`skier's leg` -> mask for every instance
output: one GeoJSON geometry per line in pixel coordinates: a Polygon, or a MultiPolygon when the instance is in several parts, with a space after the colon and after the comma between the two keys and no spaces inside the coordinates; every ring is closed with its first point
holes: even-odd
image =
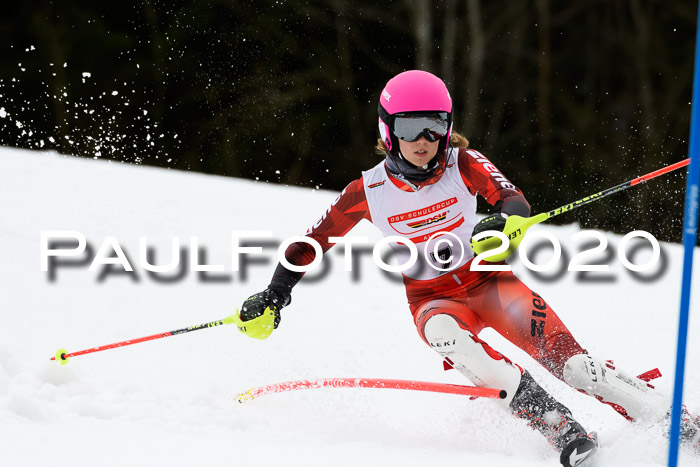
{"type": "MultiPolygon", "coordinates": [[[[513,343],[529,353],[553,374],[575,388],[609,405],[623,416],[631,420],[644,419],[659,420],[667,416],[671,402],[670,397],[659,392],[651,385],[635,376],[627,374],[612,364],[588,354],[578,343],[552,308],[540,297],[509,272],[502,272],[486,286],[470,292],[468,304],[480,310],[479,317],[485,325],[493,328],[513,343]]],[[[684,418],[684,433],[698,433],[691,415],[684,418]]],[[[685,438],[695,438],[694,434],[685,438]]]]}
{"type": "Polygon", "coordinates": [[[486,386],[505,389],[508,395],[506,399],[499,402],[518,417],[526,420],[531,427],[541,432],[561,453],[561,461],[564,466],[574,465],[592,453],[598,445],[594,435],[588,435],[583,427],[576,422],[568,409],[552,397],[534,381],[530,375],[476,336],[484,326],[473,311],[459,302],[451,300],[434,300],[423,304],[416,313],[418,330],[422,338],[457,370],[478,386],[486,386]]]}
{"type": "Polygon", "coordinates": [[[525,351],[558,378],[563,380],[563,370],[565,362],[574,355],[586,353],[556,313],[541,296],[531,290],[509,271],[499,273],[485,285],[469,291],[467,305],[478,311],[478,315],[486,327],[491,327],[515,345],[525,351]]]}
{"type": "Polygon", "coordinates": [[[619,413],[629,419],[647,418],[651,417],[662,418],[668,411],[671,403],[645,382],[633,376],[625,374],[606,362],[590,356],[576,341],[558,316],[542,297],[531,290],[511,273],[498,274],[489,286],[472,293],[470,301],[481,310],[479,315],[486,325],[492,327],[513,343],[529,353],[553,374],[575,388],[611,406],[619,413]]]}
{"type": "Polygon", "coordinates": [[[508,397],[500,402],[507,407],[520,384],[522,370],[508,359],[477,337],[484,325],[469,308],[458,302],[450,300],[434,300],[425,303],[418,309],[416,326],[420,335],[433,349],[439,353],[458,371],[478,386],[492,387],[506,390],[508,397]]]}

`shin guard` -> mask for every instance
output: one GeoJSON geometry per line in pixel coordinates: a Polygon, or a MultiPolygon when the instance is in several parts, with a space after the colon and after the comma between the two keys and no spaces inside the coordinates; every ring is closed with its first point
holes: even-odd
{"type": "Polygon", "coordinates": [[[448,360],[452,367],[469,379],[474,385],[503,389],[507,392],[507,397],[499,402],[506,405],[510,403],[520,383],[521,377],[521,369],[475,336],[469,329],[462,328],[452,316],[445,314],[437,314],[427,319],[423,330],[425,339],[430,346],[448,360]]]}
{"type": "Polygon", "coordinates": [[[625,373],[612,364],[586,354],[579,354],[568,359],[564,366],[563,375],[565,382],[575,388],[611,406],[627,419],[657,421],[662,419],[667,415],[671,405],[671,398],[655,390],[653,386],[639,378],[625,373]]]}

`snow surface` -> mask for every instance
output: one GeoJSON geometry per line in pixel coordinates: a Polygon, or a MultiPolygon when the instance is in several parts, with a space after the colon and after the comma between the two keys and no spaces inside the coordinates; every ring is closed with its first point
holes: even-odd
{"type": "MultiPolygon", "coordinates": [[[[246,280],[231,271],[231,231],[272,230],[277,241],[302,233],[324,213],[338,193],[61,156],[52,153],[0,148],[0,466],[91,466],[158,465],[178,466],[381,465],[425,465],[522,466],[558,465],[557,455],[543,438],[489,401],[442,394],[370,389],[322,389],[271,395],[240,405],[233,398],[251,387],[291,380],[336,377],[392,378],[470,384],[457,373],[443,371],[440,357],[421,341],[414,328],[401,285],[388,280],[365,255],[357,282],[344,270],[340,248],[325,255],[332,271],[316,283],[301,283],[295,290],[293,305],[284,310],[281,326],[267,341],[256,341],[239,334],[233,326],[223,326],[73,358],[65,367],[48,360],[62,346],[70,352],[221,319],[231,314],[244,298],[266,286],[275,265],[274,250],[266,250],[267,263],[251,265],[246,280]],[[52,230],[82,231],[95,253],[107,236],[114,236],[134,267],[134,273],[108,274],[88,270],[89,261],[73,267],[58,267],[54,282],[40,268],[40,232],[52,230]],[[206,252],[206,264],[221,264],[220,281],[202,281],[196,272],[185,270],[182,278],[165,284],[149,276],[139,261],[138,238],[144,235],[156,252],[155,264],[163,264],[170,256],[172,238],[179,238],[186,248],[194,235],[206,252]]],[[[669,266],[650,282],[636,281],[613,255],[607,281],[580,281],[573,272],[545,282],[515,262],[519,277],[546,298],[588,350],[636,374],[658,366],[665,376],[656,383],[662,390],[672,391],[683,249],[679,245],[661,244],[669,266]]],[[[630,424],[606,406],[567,387],[494,332],[486,329],[480,336],[532,372],[539,381],[569,407],[584,426],[599,431],[602,449],[590,466],[665,466],[668,448],[662,427],[630,424]]],[[[685,393],[690,410],[700,412],[700,320],[691,314],[685,393]]],[[[579,227],[536,226],[557,236],[568,253],[579,247],[570,238],[579,227]]],[[[697,315],[700,296],[700,256],[696,251],[693,310],[697,315]]],[[[380,239],[372,225],[363,223],[350,234],[380,239]]],[[[680,465],[700,465],[700,458],[683,451],[680,465]]],[[[608,233],[612,252],[622,237],[608,233]]]]}

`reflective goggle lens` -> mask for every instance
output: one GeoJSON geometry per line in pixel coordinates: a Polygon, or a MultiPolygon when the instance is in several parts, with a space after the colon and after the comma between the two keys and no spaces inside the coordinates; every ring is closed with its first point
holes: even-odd
{"type": "Polygon", "coordinates": [[[428,141],[433,142],[438,140],[446,135],[449,129],[448,118],[448,113],[444,112],[435,112],[437,113],[419,114],[413,114],[397,115],[394,120],[394,126],[393,133],[400,139],[409,142],[417,141],[423,135],[428,141]]]}

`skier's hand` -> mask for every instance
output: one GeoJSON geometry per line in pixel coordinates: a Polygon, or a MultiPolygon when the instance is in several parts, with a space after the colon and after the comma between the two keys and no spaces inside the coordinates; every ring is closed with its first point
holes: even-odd
{"type": "Polygon", "coordinates": [[[233,318],[240,332],[256,339],[265,339],[278,327],[281,317],[280,310],[291,302],[291,296],[282,294],[273,290],[267,289],[249,297],[244,303],[240,311],[235,314],[233,318]]]}
{"type": "Polygon", "coordinates": [[[483,260],[487,262],[498,262],[503,261],[509,257],[518,247],[522,241],[528,229],[538,223],[542,222],[548,218],[547,213],[542,213],[532,217],[523,217],[516,215],[511,215],[506,218],[500,214],[493,215],[485,218],[476,225],[472,234],[471,246],[474,252],[478,255],[499,248],[502,244],[503,238],[488,236],[478,241],[474,241],[473,237],[479,233],[491,230],[503,233],[508,241],[507,246],[502,252],[486,256],[483,260]]]}
{"type": "Polygon", "coordinates": [[[476,224],[474,228],[472,234],[472,238],[479,233],[492,230],[502,232],[506,224],[506,217],[505,217],[499,213],[486,217],[476,224]]]}
{"type": "MultiPolygon", "coordinates": [[[[488,236],[476,241],[472,238],[480,233],[487,231],[492,231],[503,232],[506,225],[506,218],[499,213],[486,217],[476,224],[472,233],[471,246],[476,255],[479,255],[487,251],[493,250],[501,244],[501,239],[497,237],[488,236]]],[[[490,258],[486,258],[483,260],[490,262],[495,262],[497,261],[490,258]]]]}
{"type": "Polygon", "coordinates": [[[494,214],[483,219],[476,225],[472,233],[471,247],[477,255],[496,249],[501,246],[503,239],[495,236],[487,236],[477,241],[472,238],[477,234],[488,231],[495,231],[503,233],[507,238],[507,248],[503,251],[484,258],[482,259],[487,262],[498,262],[503,261],[509,257],[518,247],[527,229],[530,225],[530,218],[525,218],[515,215],[510,216],[499,214],[494,214]]]}

